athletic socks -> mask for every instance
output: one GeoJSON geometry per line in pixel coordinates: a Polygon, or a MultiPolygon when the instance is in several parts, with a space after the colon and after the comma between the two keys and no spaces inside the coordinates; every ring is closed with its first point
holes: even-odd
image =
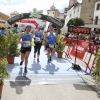
{"type": "Polygon", "coordinates": [[[39,58],[38,60],[37,58],[37,62],[40,62],[39,58]]]}
{"type": "Polygon", "coordinates": [[[36,54],[34,54],[34,58],[36,58],[36,54]]]}
{"type": "Polygon", "coordinates": [[[20,64],[21,66],[23,63],[23,61],[21,61],[20,64]]]}

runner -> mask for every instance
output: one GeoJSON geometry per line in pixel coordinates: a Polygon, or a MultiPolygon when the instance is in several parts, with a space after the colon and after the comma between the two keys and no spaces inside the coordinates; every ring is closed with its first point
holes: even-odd
{"type": "Polygon", "coordinates": [[[47,33],[49,34],[47,34],[45,39],[47,43],[47,48],[48,54],[47,52],[48,60],[48,64],[51,60],[52,62],[52,57],[51,59],[52,56],[55,52],[55,42],[57,46],[58,45],[57,40],[56,33],[54,33],[54,30],[52,26],[50,28],[50,32],[47,33]]]}
{"type": "Polygon", "coordinates": [[[25,59],[25,65],[24,72],[27,73],[27,70],[28,58],[31,51],[31,45],[32,37],[30,33],[29,33],[31,29],[31,25],[27,25],[25,29],[25,32],[21,34],[18,41],[19,41],[20,44],[21,42],[21,60],[20,65],[22,65],[25,59]],[[22,40],[22,41],[19,40],[23,39],[22,40]]]}
{"type": "Polygon", "coordinates": [[[39,58],[40,54],[40,50],[42,45],[43,37],[43,33],[42,35],[41,28],[43,27],[39,26],[37,32],[36,30],[33,34],[34,37],[35,35],[34,42],[35,43],[34,50],[34,58],[36,58],[36,52],[37,54],[37,61],[40,62],[39,58]]]}

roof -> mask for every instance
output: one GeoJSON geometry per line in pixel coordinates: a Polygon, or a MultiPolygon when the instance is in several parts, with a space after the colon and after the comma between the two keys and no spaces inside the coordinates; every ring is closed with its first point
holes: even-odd
{"type": "Polygon", "coordinates": [[[0,19],[2,20],[6,20],[6,22],[9,18],[9,16],[1,12],[0,13],[0,19]]]}

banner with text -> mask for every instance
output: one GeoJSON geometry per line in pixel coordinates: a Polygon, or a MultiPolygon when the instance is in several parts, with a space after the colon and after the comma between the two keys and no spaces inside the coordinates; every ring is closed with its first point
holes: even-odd
{"type": "Polygon", "coordinates": [[[77,45],[77,40],[74,40],[74,45],[70,53],[71,55],[76,56],[77,58],[79,58],[79,59],[83,59],[84,56],[86,51],[87,50],[89,43],[85,42],[85,41],[78,40],[78,45],[77,45]],[[77,47],[77,53],[76,53],[76,47],[77,47]],[[76,55],[77,54],[77,55],[76,55]]]}
{"type": "Polygon", "coordinates": [[[80,33],[89,34],[90,34],[91,28],[84,27],[72,26],[68,26],[68,32],[80,33]]]}

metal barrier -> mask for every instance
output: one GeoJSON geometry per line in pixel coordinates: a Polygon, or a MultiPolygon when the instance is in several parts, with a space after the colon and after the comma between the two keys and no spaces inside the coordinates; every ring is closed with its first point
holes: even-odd
{"type": "MultiPolygon", "coordinates": [[[[83,57],[79,58],[79,55],[76,57],[85,63],[86,65],[86,70],[85,71],[89,70],[91,74],[92,68],[96,67],[94,65],[95,57],[96,53],[97,54],[99,47],[99,45],[97,45],[92,42],[86,42],[82,40],[78,40],[80,43],[81,41],[82,46],[83,45],[87,44],[86,45],[88,44],[88,47],[87,48],[83,46],[82,49],[83,47],[85,51],[83,56],[85,57],[81,58],[83,57]],[[88,55],[88,60],[87,58],[88,55]],[[93,57],[94,55],[94,59],[93,57]],[[92,63],[91,61],[92,59],[92,63]]],[[[71,56],[71,55],[74,56],[76,56],[71,54],[71,53],[73,49],[74,49],[76,45],[75,42],[76,40],[73,38],[64,38],[64,40],[66,43],[67,49],[62,52],[65,53],[65,58],[72,59],[71,56]]],[[[79,44],[78,43],[79,49],[81,49],[81,45],[79,44]]]]}

